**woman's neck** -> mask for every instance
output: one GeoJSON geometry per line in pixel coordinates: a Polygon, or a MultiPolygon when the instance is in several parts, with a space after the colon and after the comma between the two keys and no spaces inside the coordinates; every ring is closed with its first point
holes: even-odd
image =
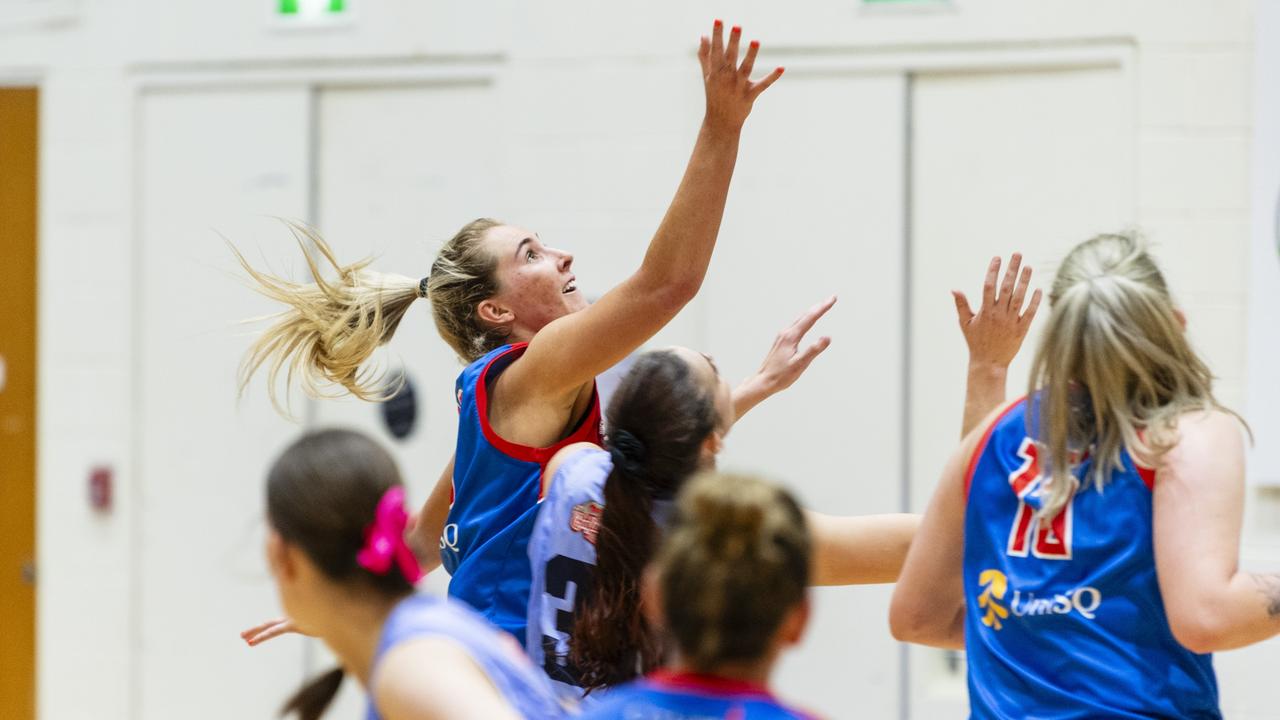
{"type": "Polygon", "coordinates": [[[336,592],[324,612],[324,616],[316,625],[316,633],[337,657],[345,670],[368,689],[375,652],[386,621],[393,608],[407,596],[379,597],[357,596],[353,593],[336,592]]]}

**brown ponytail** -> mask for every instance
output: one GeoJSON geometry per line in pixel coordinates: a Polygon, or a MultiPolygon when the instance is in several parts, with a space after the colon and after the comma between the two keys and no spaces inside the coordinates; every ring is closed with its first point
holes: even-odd
{"type": "Polygon", "coordinates": [[[314,678],[300,689],[284,704],[279,713],[281,718],[295,712],[298,720],[318,720],[324,713],[337,695],[344,677],[344,669],[338,667],[314,678]]]}
{"type": "Polygon", "coordinates": [[[597,538],[597,564],[590,587],[586,588],[570,644],[570,661],[579,670],[581,686],[590,690],[622,683],[655,668],[662,660],[661,644],[639,611],[639,585],[643,570],[653,555],[657,532],[653,519],[653,501],[671,499],[685,480],[698,470],[702,445],[720,422],[712,396],[686,361],[673,351],[654,351],[640,356],[615,393],[607,413],[610,430],[606,445],[615,462],[604,488],[605,505],[597,538]]]}

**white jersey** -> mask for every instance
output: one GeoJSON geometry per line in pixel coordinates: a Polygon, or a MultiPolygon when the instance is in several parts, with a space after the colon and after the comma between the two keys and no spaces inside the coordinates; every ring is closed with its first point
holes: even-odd
{"type": "MultiPolygon", "coordinates": [[[[569,456],[556,471],[540,505],[528,546],[533,578],[529,598],[526,648],[534,663],[544,669],[562,698],[578,702],[583,701],[583,691],[579,684],[579,673],[568,659],[570,639],[577,612],[593,580],[597,557],[595,544],[604,506],[604,486],[613,466],[609,453],[602,450],[586,449],[569,456]]],[[[589,697],[593,699],[601,692],[595,691],[589,697]]]]}

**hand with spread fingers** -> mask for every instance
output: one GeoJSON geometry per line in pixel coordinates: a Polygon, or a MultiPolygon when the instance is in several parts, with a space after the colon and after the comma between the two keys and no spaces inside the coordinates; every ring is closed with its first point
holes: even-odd
{"type": "Polygon", "coordinates": [[[706,121],[708,125],[734,131],[739,130],[750,112],[755,99],[773,84],[785,71],[780,66],[759,81],[752,81],[751,76],[760,46],[759,41],[753,40],[749,43],[745,56],[739,64],[739,55],[742,30],[736,25],[729,31],[726,43],[723,23],[716,19],[711,37],[701,37],[698,54],[704,81],[706,100],[706,121]]]}
{"type": "Polygon", "coordinates": [[[1001,265],[1001,257],[992,258],[983,286],[982,304],[976,313],[972,310],[965,294],[957,290],[952,291],[960,326],[970,352],[970,365],[983,364],[1007,368],[1019,350],[1038,309],[1042,295],[1039,289],[1035,290],[1024,311],[1023,306],[1032,275],[1032,267],[1022,265],[1021,253],[1013,253],[997,294],[997,286],[1001,265]]]}
{"type": "Polygon", "coordinates": [[[778,333],[759,370],[736,389],[733,396],[736,420],[740,418],[766,398],[790,387],[808,368],[817,357],[830,346],[831,340],[830,336],[823,336],[802,349],[801,345],[810,329],[837,303],[834,295],[810,307],[789,326],[778,333]]]}

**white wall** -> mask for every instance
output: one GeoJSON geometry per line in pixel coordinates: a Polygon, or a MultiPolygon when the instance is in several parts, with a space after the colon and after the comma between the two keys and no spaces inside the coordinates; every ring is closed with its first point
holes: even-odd
{"type": "MultiPolygon", "coordinates": [[[[700,105],[691,48],[712,16],[740,22],[767,44],[761,65],[786,64],[793,71],[763,100],[749,127],[713,273],[703,295],[659,340],[707,347],[733,376],[749,371],[781,324],[831,289],[843,295],[827,324],[837,342],[806,379],[731,435],[726,465],[758,468],[791,482],[810,501],[836,513],[896,510],[903,481],[901,396],[904,381],[937,397],[938,410],[912,405],[913,500],[918,508],[928,485],[930,435],[950,442],[961,389],[933,374],[955,371],[962,341],[948,324],[946,286],[966,281],[972,291],[985,259],[1017,235],[1019,218],[955,215],[967,207],[994,207],[1017,188],[982,182],[982,193],[957,202],[947,185],[964,183],[964,172],[902,180],[906,72],[918,73],[916,111],[964,105],[981,92],[1015,108],[1041,86],[1038,80],[1094,83],[1074,98],[1081,125],[1103,129],[1098,144],[1073,136],[1091,154],[1045,162],[1059,169],[1062,192],[1086,185],[1098,203],[1028,227],[1043,282],[1069,243],[1109,223],[1139,224],[1154,240],[1198,343],[1221,378],[1222,399],[1239,406],[1244,399],[1254,4],[1248,0],[960,0],[944,9],[861,8],[857,3],[367,2],[350,28],[294,33],[273,28],[264,20],[268,4],[103,0],[55,5],[72,9],[72,20],[10,24],[0,3],[0,83],[38,78],[42,87],[39,552],[40,717],[60,719],[263,716],[301,675],[305,645],[286,640],[250,652],[232,634],[274,609],[257,556],[260,471],[294,428],[270,414],[258,385],[236,406],[230,384],[238,349],[248,341],[229,324],[262,308],[228,273],[233,268],[212,228],[263,254],[275,267],[297,271],[284,232],[259,215],[312,216],[346,257],[380,252],[391,271],[421,272],[434,245],[474,214],[499,214],[577,251],[580,277],[600,292],[636,263],[681,173],[700,105]],[[904,193],[919,194],[911,321],[903,320],[904,193]],[[117,509],[94,516],[83,497],[91,464],[113,464],[119,481],[117,509]],[[947,254],[925,263],[918,252],[945,240],[950,220],[964,228],[947,254]],[[914,365],[901,354],[910,331],[914,365]]],[[[782,690],[840,718],[853,708],[893,717],[928,685],[903,684],[897,652],[884,629],[887,590],[870,588],[823,593],[817,634],[783,667],[782,690]]],[[[387,357],[405,362],[428,400],[422,433],[400,447],[412,489],[418,498],[439,467],[452,369],[422,310],[387,357]]],[[[1253,668],[1266,664],[1268,647],[1223,655],[1224,705],[1233,717],[1260,717],[1268,697],[1253,668]]],[[[994,142],[979,112],[920,125],[922,148],[994,142]]],[[[352,403],[319,406],[316,418],[375,428],[373,409],[352,403]]],[[[1264,518],[1253,517],[1246,560],[1274,566],[1264,518]]],[[[933,716],[912,704],[917,717],[959,716],[961,697],[943,698],[933,716]]],[[[929,676],[929,664],[913,666],[914,684],[929,676]]]]}
{"type": "Polygon", "coordinates": [[[1252,477],[1259,483],[1280,488],[1280,445],[1266,442],[1264,438],[1280,436],[1280,385],[1275,376],[1276,358],[1280,356],[1280,248],[1280,44],[1273,39],[1280,35],[1280,3],[1275,0],[1259,0],[1257,7],[1257,33],[1254,87],[1253,206],[1248,282],[1250,294],[1248,366],[1250,370],[1247,406],[1254,429],[1261,441],[1256,444],[1251,460],[1252,477]]]}

